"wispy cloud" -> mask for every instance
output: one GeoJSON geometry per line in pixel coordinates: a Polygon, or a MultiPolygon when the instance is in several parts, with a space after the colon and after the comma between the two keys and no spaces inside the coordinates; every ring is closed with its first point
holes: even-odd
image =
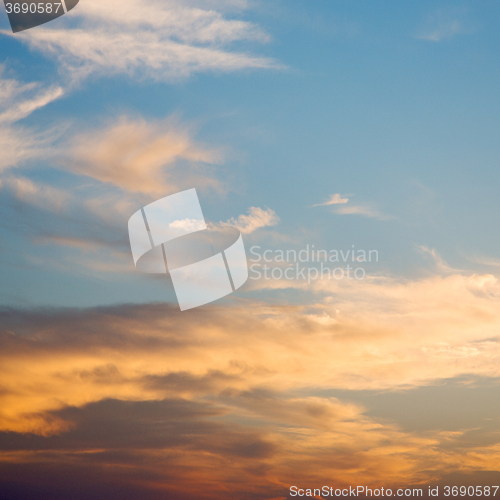
{"type": "MultiPolygon", "coordinates": [[[[23,38],[31,47],[57,59],[62,70],[69,74],[72,79],[78,80],[92,73],[108,75],[117,73],[134,74],[142,78],[147,77],[157,80],[174,80],[205,71],[218,71],[229,72],[252,68],[268,69],[281,67],[274,59],[250,55],[246,52],[231,51],[230,47],[233,42],[269,42],[269,36],[253,23],[224,17],[224,9],[234,7],[234,2],[213,2],[209,5],[191,5],[177,1],[131,0],[125,3],[118,0],[90,0],[81,3],[72,13],[65,29],[56,29],[50,26],[27,31],[23,38]],[[72,23],[76,20],[81,23],[75,27],[72,23]]],[[[237,2],[239,8],[247,7],[244,2],[237,2]]]]}
{"type": "Polygon", "coordinates": [[[392,216],[385,215],[372,207],[368,205],[348,205],[351,195],[342,195],[339,193],[333,193],[327,201],[312,206],[315,207],[326,207],[334,205],[343,205],[335,208],[335,213],[341,215],[363,215],[361,216],[382,220],[392,219],[392,216]]]}
{"type": "Polygon", "coordinates": [[[345,197],[341,197],[343,196],[338,193],[335,193],[330,196],[329,200],[325,201],[325,202],[313,205],[313,207],[322,206],[328,206],[338,204],[344,204],[349,202],[349,198],[345,197]]]}
{"type": "Polygon", "coordinates": [[[371,218],[376,218],[380,220],[387,220],[392,218],[391,216],[387,216],[370,206],[366,205],[348,205],[351,195],[343,195],[336,193],[331,195],[329,199],[325,202],[313,205],[312,207],[324,206],[343,205],[335,208],[335,213],[342,215],[359,215],[371,218]]]}
{"type": "Polygon", "coordinates": [[[280,218],[273,209],[264,209],[257,207],[250,207],[247,215],[243,214],[236,218],[232,218],[226,222],[220,222],[219,226],[232,226],[237,228],[244,234],[249,234],[261,228],[275,226],[280,222],[280,218]]]}
{"type": "Polygon", "coordinates": [[[193,185],[222,189],[221,183],[212,175],[208,165],[222,161],[222,155],[220,151],[196,144],[188,127],[173,119],[151,122],[140,119],[122,118],[104,128],[79,134],[72,139],[68,156],[64,161],[63,168],[79,175],[90,177],[100,182],[109,184],[129,192],[156,193],[167,194],[193,185]]]}
{"type": "Polygon", "coordinates": [[[42,133],[20,126],[0,126],[0,173],[6,170],[20,165],[25,162],[38,158],[44,157],[48,155],[53,138],[50,134],[42,133]]]}
{"type": "Polygon", "coordinates": [[[437,271],[441,274],[449,274],[461,272],[461,270],[450,267],[448,264],[436,250],[428,247],[424,245],[416,245],[419,252],[431,258],[434,264],[437,271]]]}
{"type": "Polygon", "coordinates": [[[60,212],[63,208],[69,204],[70,198],[69,193],[51,186],[36,183],[25,177],[18,177],[10,176],[3,179],[0,188],[5,189],[10,191],[18,201],[31,206],[45,210],[60,212]]]}
{"type": "Polygon", "coordinates": [[[467,18],[465,9],[451,8],[449,9],[441,9],[432,14],[422,28],[416,33],[416,38],[432,42],[439,42],[451,39],[458,35],[473,33],[470,22],[467,18]]]}
{"type": "Polygon", "coordinates": [[[0,179],[0,206],[4,216],[0,221],[0,226],[28,242],[35,243],[35,247],[29,244],[24,247],[23,254],[33,264],[40,266],[50,266],[73,274],[76,267],[74,261],[81,258],[83,253],[93,252],[92,259],[84,259],[77,268],[82,269],[86,267],[92,269],[106,263],[108,273],[115,273],[119,262],[121,271],[127,273],[126,267],[120,264],[124,256],[130,265],[129,247],[126,235],[123,230],[124,222],[145,201],[145,197],[117,191],[98,183],[90,188],[81,185],[81,179],[74,178],[72,186],[58,187],[24,176],[9,174],[0,179]],[[42,263],[39,257],[39,244],[58,246],[62,251],[46,257],[42,263]]]}
{"type": "Polygon", "coordinates": [[[340,207],[336,209],[336,213],[342,215],[359,215],[371,218],[376,218],[381,220],[385,220],[391,217],[383,214],[369,206],[363,205],[353,205],[349,206],[340,207]]]}
{"type": "Polygon", "coordinates": [[[500,267],[500,260],[499,258],[495,258],[488,256],[480,256],[477,255],[469,257],[469,260],[482,265],[492,267],[500,267]]]}
{"type": "MultiPolygon", "coordinates": [[[[32,99],[21,100],[10,105],[10,107],[0,113],[0,123],[11,123],[16,122],[28,116],[38,109],[43,107],[62,96],[65,93],[61,87],[56,86],[51,88],[41,90],[32,99]]],[[[24,89],[31,87],[29,86],[24,86],[24,89]]]]}
{"type": "Polygon", "coordinates": [[[54,131],[40,132],[17,124],[17,122],[62,96],[64,92],[60,87],[56,86],[45,88],[40,84],[35,82],[29,83],[23,83],[11,78],[4,78],[5,68],[1,64],[0,66],[0,173],[34,158],[46,156],[54,139],[54,131]]]}

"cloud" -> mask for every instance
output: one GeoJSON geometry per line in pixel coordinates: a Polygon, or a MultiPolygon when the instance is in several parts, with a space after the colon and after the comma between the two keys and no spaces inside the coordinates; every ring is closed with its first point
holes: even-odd
{"type": "MultiPolygon", "coordinates": [[[[55,166],[75,175],[66,176],[64,187],[45,184],[34,176],[5,176],[0,185],[2,210],[9,215],[0,221],[0,226],[19,236],[23,236],[35,243],[60,247],[54,254],[45,256],[45,266],[50,262],[52,269],[73,274],[90,273],[94,276],[127,275],[134,269],[130,265],[130,250],[126,230],[126,222],[133,213],[156,198],[194,187],[199,190],[210,189],[220,193],[229,187],[215,177],[215,163],[221,163],[223,156],[221,150],[199,144],[194,140],[192,130],[175,118],[147,122],[143,119],[121,118],[104,127],[77,134],[67,139],[57,154],[53,153],[55,166]]],[[[256,212],[241,221],[247,231],[272,221],[272,213],[256,212]]],[[[23,257],[32,265],[40,266],[39,246],[34,248],[27,244],[23,257]]],[[[195,221],[185,220],[181,224],[192,226],[195,221]]]]}
{"type": "MultiPolygon", "coordinates": [[[[0,310],[0,429],[0,477],[13,488],[12,477],[29,477],[32,491],[52,491],[51,498],[63,498],[67,490],[54,491],[54,474],[79,497],[89,476],[96,491],[119,491],[119,484],[141,489],[146,498],[155,498],[155,491],[174,499],[281,498],[292,484],[382,484],[386,487],[438,481],[440,475],[457,470],[466,473],[496,469],[500,452],[496,420],[485,443],[467,428],[432,428],[403,430],[386,415],[382,421],[370,415],[359,396],[361,390],[396,392],[424,385],[437,385],[454,377],[489,377],[493,382],[500,376],[499,285],[494,277],[453,275],[406,282],[384,279],[358,284],[319,284],[314,300],[299,306],[244,301],[198,309],[187,315],[165,304],[84,309],[0,310]],[[330,396],[333,389],[343,389],[342,396],[330,396]]],[[[124,498],[140,498],[130,493],[124,498]]]]}
{"type": "Polygon", "coordinates": [[[154,122],[147,122],[142,119],[122,118],[107,127],[77,135],[71,142],[67,159],[64,160],[64,168],[76,174],[90,177],[98,181],[112,185],[126,191],[153,194],[168,194],[193,185],[202,188],[210,187],[218,190],[222,189],[221,184],[211,174],[208,165],[220,162],[222,158],[221,152],[214,149],[209,149],[195,143],[191,137],[189,129],[172,119],[154,122]],[[203,163],[203,169],[197,166],[203,163]]]}
{"type": "Polygon", "coordinates": [[[439,274],[449,274],[461,272],[461,270],[450,267],[437,251],[428,247],[424,245],[417,245],[417,249],[423,254],[429,256],[435,264],[436,270],[439,274]]]}
{"type": "Polygon", "coordinates": [[[66,192],[47,185],[36,184],[29,179],[24,177],[15,177],[11,176],[3,179],[0,189],[6,189],[10,191],[18,201],[41,209],[59,212],[70,202],[70,196],[66,192]]]}
{"type": "Polygon", "coordinates": [[[359,205],[355,205],[353,206],[343,207],[336,209],[336,213],[344,215],[351,214],[362,215],[368,217],[380,217],[380,214],[378,212],[367,206],[359,205]]]}
{"type": "MultiPolygon", "coordinates": [[[[0,123],[11,123],[16,122],[30,115],[36,110],[45,106],[62,96],[65,93],[61,87],[53,87],[51,88],[42,90],[33,98],[18,102],[11,106],[0,114],[0,123]]],[[[25,89],[30,87],[28,86],[24,86],[25,89]]]]}
{"type": "MultiPolygon", "coordinates": [[[[133,74],[137,76],[169,81],[185,78],[195,73],[210,71],[228,72],[254,68],[266,69],[282,67],[271,58],[248,55],[248,53],[231,51],[229,46],[235,42],[269,42],[269,37],[258,26],[249,22],[226,18],[221,10],[234,7],[235,2],[213,2],[209,5],[187,5],[177,1],[131,0],[125,3],[115,0],[104,2],[96,0],[79,3],[78,9],[71,11],[71,19],[62,19],[66,29],[57,29],[52,26],[27,31],[22,39],[31,47],[57,59],[61,68],[75,81],[94,73],[109,75],[118,73],[133,74]]],[[[247,7],[245,2],[237,2],[239,8],[247,7]]]]}
{"type": "Polygon", "coordinates": [[[495,267],[500,267],[500,259],[482,256],[473,256],[469,259],[475,262],[486,266],[495,267]]]}
{"type": "Polygon", "coordinates": [[[74,237],[48,236],[35,237],[33,242],[37,245],[55,245],[73,248],[77,248],[86,251],[91,251],[99,249],[99,246],[94,241],[76,238],[74,237]]]}
{"type": "Polygon", "coordinates": [[[20,126],[0,126],[0,174],[9,169],[20,165],[31,160],[42,158],[49,156],[52,143],[54,138],[52,134],[42,133],[20,126]]]}
{"type": "Polygon", "coordinates": [[[325,202],[318,204],[313,205],[313,207],[322,206],[326,206],[338,204],[344,204],[349,202],[349,198],[343,198],[341,197],[343,196],[338,193],[336,193],[331,195],[329,200],[325,202]]]}
{"type": "Polygon", "coordinates": [[[40,132],[15,124],[20,120],[27,117],[38,109],[47,105],[62,96],[64,92],[59,86],[44,88],[38,83],[22,83],[17,80],[4,77],[5,70],[4,66],[0,64],[0,173],[10,168],[15,167],[25,162],[36,158],[45,157],[49,154],[50,147],[55,138],[55,129],[47,132],[40,132]]]}
{"type": "Polygon", "coordinates": [[[0,123],[10,123],[15,122],[30,115],[34,111],[50,103],[63,95],[63,91],[59,86],[54,86],[47,89],[41,89],[41,84],[37,83],[22,83],[14,79],[4,77],[5,67],[0,64],[0,123]]]}
{"type": "Polygon", "coordinates": [[[248,215],[240,215],[237,219],[232,218],[226,222],[219,222],[219,226],[232,226],[237,228],[244,234],[249,234],[261,228],[275,226],[280,222],[279,216],[271,209],[264,209],[257,207],[250,207],[248,210],[248,215]]]}
{"type": "Polygon", "coordinates": [[[57,187],[23,176],[7,175],[0,182],[0,209],[4,215],[0,222],[0,229],[8,231],[11,236],[5,239],[6,245],[11,241],[18,241],[12,248],[19,254],[19,238],[22,238],[22,259],[27,265],[75,275],[90,274],[100,279],[118,273],[125,276],[133,270],[130,260],[130,248],[126,232],[123,225],[130,215],[143,203],[142,196],[138,197],[128,194],[110,193],[106,186],[81,186],[81,179],[72,179],[75,183],[62,187],[57,187]],[[49,245],[53,247],[49,251],[42,247],[49,245]]]}
{"type": "MultiPolygon", "coordinates": [[[[382,220],[386,220],[392,218],[381,213],[369,206],[363,205],[350,205],[346,206],[340,206],[335,209],[335,213],[342,215],[360,215],[372,218],[376,218],[382,220]]],[[[333,193],[327,201],[322,203],[313,205],[312,207],[339,205],[344,205],[348,204],[350,200],[347,196],[343,197],[338,193],[333,193]]]]}
{"type": "Polygon", "coordinates": [[[192,232],[202,230],[206,228],[205,222],[200,220],[186,218],[188,219],[177,220],[169,224],[168,228],[173,229],[180,230],[179,233],[181,235],[185,234],[188,232],[192,232]]]}
{"type": "Polygon", "coordinates": [[[369,206],[363,205],[351,205],[337,208],[335,212],[341,215],[359,215],[371,218],[376,218],[380,220],[386,220],[392,218],[383,214],[369,206]]]}
{"type": "Polygon", "coordinates": [[[284,393],[300,388],[360,390],[400,389],[425,385],[466,374],[493,378],[499,376],[500,343],[498,338],[500,285],[494,276],[453,276],[436,276],[417,281],[400,282],[387,279],[372,279],[365,282],[319,282],[314,285],[315,294],[301,306],[272,306],[253,301],[244,301],[227,306],[201,308],[188,315],[164,304],[60,311],[23,311],[5,310],[0,314],[2,333],[0,337],[2,381],[10,405],[1,404],[0,408],[19,408],[13,421],[3,420],[2,427],[27,425],[23,416],[24,404],[34,414],[58,409],[62,403],[78,406],[107,397],[131,397],[143,400],[196,394],[196,387],[203,391],[248,391],[258,386],[284,393]],[[107,383],[82,373],[100,373],[110,377],[107,383]],[[99,368],[111,363],[116,369],[103,371],[99,368]],[[78,381],[81,391],[73,390],[78,381]]]}
{"type": "Polygon", "coordinates": [[[458,8],[451,8],[449,9],[440,9],[430,16],[424,27],[422,27],[416,36],[416,38],[432,42],[439,42],[451,39],[458,35],[473,33],[470,24],[466,19],[466,10],[458,8]]]}

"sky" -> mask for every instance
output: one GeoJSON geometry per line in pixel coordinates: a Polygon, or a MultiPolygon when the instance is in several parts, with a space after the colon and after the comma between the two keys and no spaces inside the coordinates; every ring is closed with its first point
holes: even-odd
{"type": "Polygon", "coordinates": [[[497,215],[500,211],[500,98],[500,7],[495,1],[233,0],[81,0],[71,12],[44,25],[13,34],[4,7],[0,11],[0,499],[217,499],[290,499],[290,487],[311,488],[368,485],[387,488],[439,486],[442,499],[445,485],[500,485],[500,226],[497,215]],[[235,226],[242,233],[251,274],[247,283],[233,294],[203,307],[181,312],[170,276],[139,273],[132,260],[127,224],[133,213],[157,199],[194,187],[210,227],[235,226]],[[321,280],[321,264],[337,275],[321,280]],[[328,260],[320,262],[312,250],[325,250],[328,260]]]}

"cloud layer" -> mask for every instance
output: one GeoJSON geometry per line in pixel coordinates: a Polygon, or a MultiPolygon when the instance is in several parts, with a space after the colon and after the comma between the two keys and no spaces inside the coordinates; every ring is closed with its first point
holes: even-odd
{"type": "MultiPolygon", "coordinates": [[[[497,422],[470,421],[452,429],[437,427],[422,431],[402,429],[397,423],[372,417],[362,403],[349,401],[349,394],[364,391],[412,391],[417,387],[443,384],[452,378],[465,385],[488,379],[494,385],[500,376],[499,311],[500,286],[494,277],[454,275],[404,283],[386,279],[344,284],[318,283],[314,300],[301,306],[268,304],[250,301],[197,309],[186,315],[167,305],[123,306],[85,310],[2,311],[0,317],[1,386],[0,397],[1,458],[15,462],[15,469],[68,475],[78,479],[88,473],[96,478],[95,487],[117,488],[123,481],[152,499],[159,490],[171,498],[283,498],[290,484],[351,484],[406,485],[435,480],[450,472],[474,473],[499,468],[500,452],[497,422]],[[102,480],[96,470],[106,464],[110,475],[102,480]],[[331,391],[342,391],[336,398],[331,391]]],[[[43,490],[43,478],[34,482],[43,490]]]]}
{"type": "MultiPolygon", "coordinates": [[[[31,47],[57,59],[62,70],[74,80],[79,80],[93,73],[108,75],[122,73],[160,80],[172,81],[205,71],[217,71],[228,72],[254,68],[266,69],[281,67],[273,59],[230,50],[230,46],[235,42],[255,42],[264,43],[269,41],[269,36],[253,23],[228,18],[223,14],[226,9],[235,7],[235,2],[199,2],[197,6],[176,1],[138,0],[101,2],[97,0],[89,0],[80,4],[71,13],[70,19],[61,18],[66,28],[54,28],[54,24],[34,30],[27,30],[23,38],[31,47]],[[76,28],[72,23],[76,18],[78,22],[76,28]]],[[[245,8],[245,2],[237,2],[236,7],[245,8]]]]}

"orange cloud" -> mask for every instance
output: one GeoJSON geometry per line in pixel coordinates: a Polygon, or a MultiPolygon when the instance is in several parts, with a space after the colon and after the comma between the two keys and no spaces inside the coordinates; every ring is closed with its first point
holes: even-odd
{"type": "Polygon", "coordinates": [[[188,129],[172,120],[153,123],[140,119],[121,118],[119,121],[104,129],[81,134],[74,139],[71,154],[66,167],[74,173],[91,177],[101,182],[116,186],[126,191],[153,194],[167,194],[194,184],[221,190],[221,185],[211,174],[208,165],[220,162],[222,157],[220,151],[208,149],[196,144],[191,137],[188,129]],[[189,163],[189,168],[181,165],[183,161],[189,163]]]}
{"type": "Polygon", "coordinates": [[[114,479],[152,491],[161,491],[173,498],[228,498],[248,495],[284,498],[291,483],[301,486],[365,484],[399,486],[438,480],[441,475],[454,471],[471,472],[499,468],[500,446],[495,440],[496,424],[475,439],[470,425],[453,430],[438,428],[422,431],[403,429],[396,422],[378,419],[361,403],[349,402],[349,391],[402,391],[466,375],[494,379],[500,375],[498,284],[493,276],[453,276],[403,283],[382,279],[353,284],[317,284],[316,301],[306,306],[270,305],[249,301],[198,309],[186,314],[166,305],[122,306],[81,311],[2,311],[0,421],[4,442],[9,431],[9,449],[3,448],[3,460],[16,460],[37,469],[46,457],[42,450],[51,448],[53,464],[63,464],[70,452],[85,469],[106,462],[114,479]],[[341,390],[344,396],[331,396],[333,390],[341,390]],[[127,462],[127,477],[120,473],[127,462]],[[28,459],[25,449],[33,450],[28,459]]]}

